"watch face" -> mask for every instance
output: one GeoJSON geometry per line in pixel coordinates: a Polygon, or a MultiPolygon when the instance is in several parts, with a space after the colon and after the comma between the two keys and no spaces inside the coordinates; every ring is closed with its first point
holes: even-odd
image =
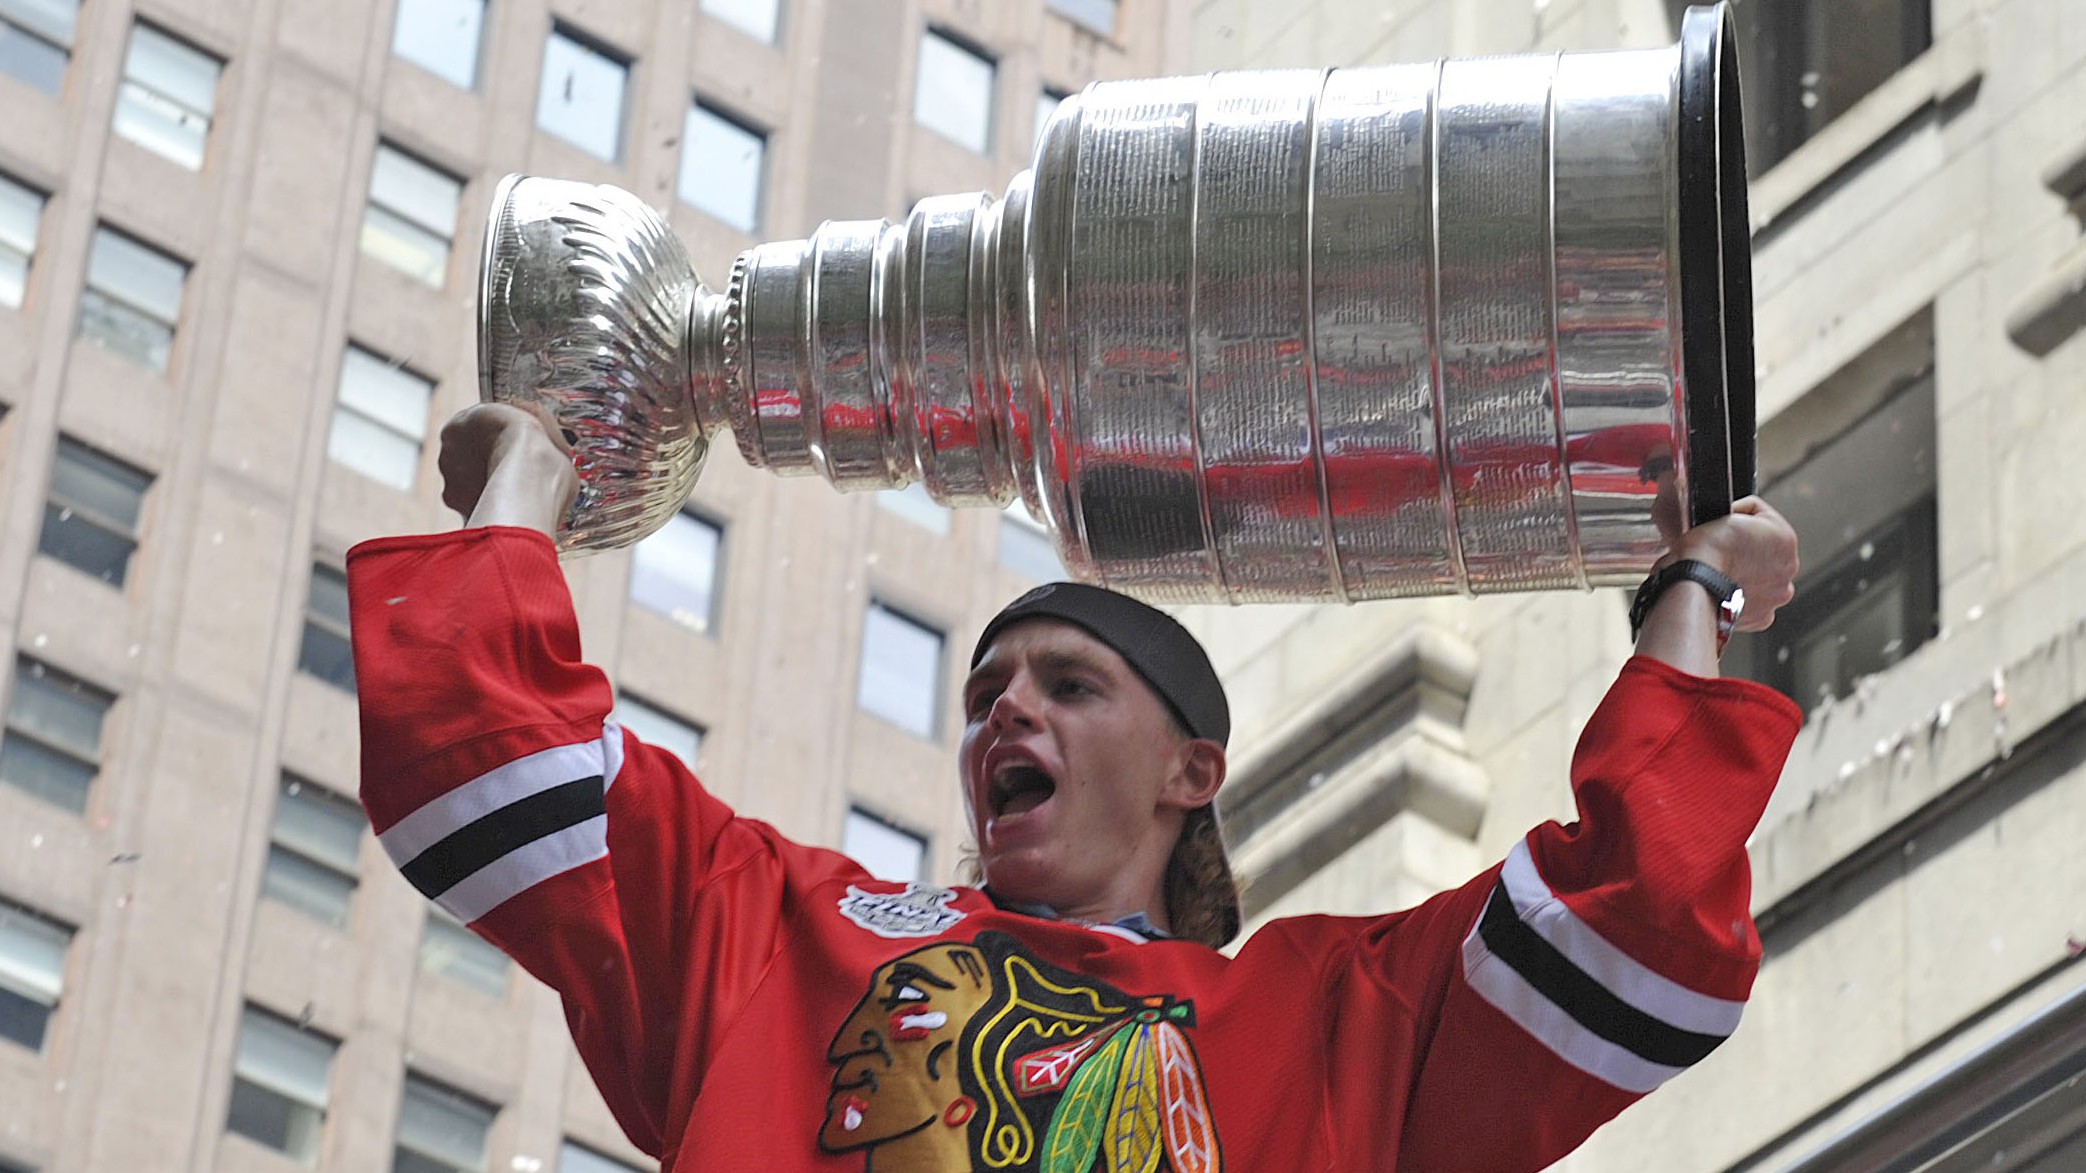
{"type": "Polygon", "coordinates": [[[1723,602],[1722,607],[1735,621],[1741,616],[1746,602],[1745,594],[1742,588],[1734,588],[1729,599],[1723,602]]]}

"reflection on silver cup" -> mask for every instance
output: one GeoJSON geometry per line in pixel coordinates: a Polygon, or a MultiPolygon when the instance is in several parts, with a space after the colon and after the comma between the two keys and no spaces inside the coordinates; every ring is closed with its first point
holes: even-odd
{"type": "Polygon", "coordinates": [[[1062,106],[1008,192],[923,199],[904,222],[827,222],[807,240],[764,244],[740,255],[722,292],[698,285],[683,248],[650,207],[612,187],[512,176],[496,192],[482,268],[480,362],[484,397],[548,405],[576,436],[583,489],[560,539],[568,550],[624,545],[660,526],[683,503],[715,430],[728,426],[747,461],[783,474],[818,474],[844,490],[899,488],[915,481],[952,506],[1026,500],[1075,576],[1162,600],[1334,600],[1620,584],[1638,578],[1682,526],[1723,512],[1752,480],[1751,306],[1738,76],[1727,12],[1690,8],[1676,47],[1095,84],[1062,106]]]}

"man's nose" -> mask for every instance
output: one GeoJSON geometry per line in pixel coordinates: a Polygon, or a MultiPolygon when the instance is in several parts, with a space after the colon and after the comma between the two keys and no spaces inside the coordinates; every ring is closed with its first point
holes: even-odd
{"type": "Polygon", "coordinates": [[[1035,695],[1033,686],[1021,676],[1009,682],[995,700],[990,715],[989,725],[995,732],[1016,727],[1032,727],[1035,723],[1035,695]]]}

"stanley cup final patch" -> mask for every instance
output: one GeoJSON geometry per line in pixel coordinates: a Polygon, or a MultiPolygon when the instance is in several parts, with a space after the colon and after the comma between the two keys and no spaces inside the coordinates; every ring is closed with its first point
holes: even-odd
{"type": "Polygon", "coordinates": [[[862,928],[884,938],[930,937],[940,934],[964,918],[965,914],[949,907],[958,894],[950,889],[909,882],[902,893],[874,893],[850,884],[845,895],[838,903],[839,911],[862,928]]]}

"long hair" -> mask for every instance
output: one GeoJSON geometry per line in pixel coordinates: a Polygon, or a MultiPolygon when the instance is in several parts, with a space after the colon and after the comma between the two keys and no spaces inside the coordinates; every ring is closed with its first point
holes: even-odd
{"type": "Polygon", "coordinates": [[[1240,932],[1240,885],[1229,865],[1220,827],[1213,804],[1189,812],[1170,857],[1164,879],[1164,892],[1171,931],[1176,937],[1220,948],[1240,932]]]}

